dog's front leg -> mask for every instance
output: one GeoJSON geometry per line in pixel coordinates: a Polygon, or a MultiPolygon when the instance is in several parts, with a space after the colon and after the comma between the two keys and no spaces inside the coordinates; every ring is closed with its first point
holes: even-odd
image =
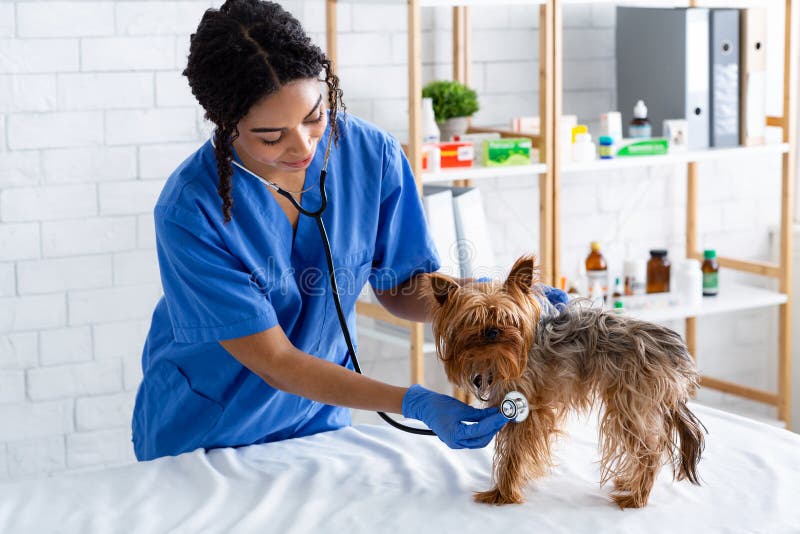
{"type": "Polygon", "coordinates": [[[524,502],[524,487],[531,479],[545,476],[552,466],[551,453],[552,438],[556,432],[557,414],[552,408],[540,408],[531,411],[527,419],[520,423],[509,423],[496,435],[493,476],[495,487],[490,490],[476,493],[474,498],[478,502],[497,505],[524,502]]]}

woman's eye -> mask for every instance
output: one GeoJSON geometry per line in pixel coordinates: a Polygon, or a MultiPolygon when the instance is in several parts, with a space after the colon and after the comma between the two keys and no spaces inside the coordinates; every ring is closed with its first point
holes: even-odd
{"type": "Polygon", "coordinates": [[[314,119],[308,121],[306,122],[313,123],[318,123],[322,121],[324,116],[324,110],[320,106],[320,111],[318,116],[314,119]]]}
{"type": "Polygon", "coordinates": [[[279,138],[273,141],[261,139],[261,140],[264,145],[271,146],[278,144],[280,142],[281,138],[279,138]]]}

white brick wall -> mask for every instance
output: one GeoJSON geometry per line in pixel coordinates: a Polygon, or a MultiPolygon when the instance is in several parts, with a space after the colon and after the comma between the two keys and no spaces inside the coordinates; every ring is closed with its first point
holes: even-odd
{"type": "Polygon", "coordinates": [[[47,366],[92,361],[92,343],[91,328],[87,326],[46,330],[40,331],[40,365],[47,366]]]}
{"type": "MultiPolygon", "coordinates": [[[[155,247],[152,207],[168,174],[206,139],[210,130],[182,75],[191,34],[205,9],[222,1],[61,1],[13,0],[0,3],[0,479],[133,461],[129,425],[136,389],[141,379],[141,352],[154,306],[161,294],[155,247]]],[[[564,177],[563,265],[567,275],[584,258],[590,239],[602,239],[613,270],[620,267],[624,256],[645,254],[652,246],[667,246],[675,256],[684,250],[685,171],[669,167],[564,177]]],[[[339,72],[349,110],[405,139],[407,126],[406,10],[403,5],[339,4],[339,72]]],[[[482,107],[475,122],[505,126],[514,114],[538,114],[538,7],[490,7],[472,9],[474,31],[472,76],[482,107]]],[[[745,161],[701,165],[700,243],[731,253],[765,257],[768,250],[765,226],[776,222],[777,191],[763,186],[778,172],[774,161],[745,161]]],[[[614,108],[614,6],[578,5],[565,7],[564,110],[597,129],[600,113],[614,108]]],[[[774,318],[766,311],[700,322],[700,365],[723,377],[747,377],[755,387],[771,385],[774,318]],[[719,345],[730,338],[736,347],[719,345]]],[[[538,247],[538,190],[533,179],[484,181],[483,190],[498,259],[504,264],[538,247]]],[[[452,67],[451,12],[447,8],[423,9],[424,81],[450,76],[452,67]]],[[[290,0],[283,4],[297,14],[313,37],[324,47],[323,3],[316,1],[290,0]]],[[[399,359],[366,360],[365,369],[388,380],[406,381],[407,367],[402,350],[399,359]]],[[[440,370],[431,361],[433,382],[444,387],[440,370]]]]}
{"type": "Polygon", "coordinates": [[[51,184],[113,181],[136,178],[137,172],[137,160],[136,147],[132,146],[118,147],[93,146],[79,148],[46,150],[42,151],[42,169],[41,173],[44,183],[51,184]]]}
{"type": "Polygon", "coordinates": [[[58,39],[19,39],[5,38],[0,40],[0,73],[35,73],[74,72],[78,71],[80,57],[78,45],[78,40],[58,39]]]}
{"type": "Polygon", "coordinates": [[[56,76],[51,74],[21,74],[17,75],[5,74],[0,77],[0,113],[27,111],[31,112],[42,111],[51,111],[56,109],[56,76]]]}
{"type": "Polygon", "coordinates": [[[8,263],[4,264],[0,264],[0,297],[14,296],[16,289],[16,282],[15,267],[13,263],[8,263]]]}
{"type": "Polygon", "coordinates": [[[10,115],[8,121],[8,144],[10,149],[15,150],[50,148],[66,148],[103,143],[103,114],[99,112],[51,112],[53,113],[33,114],[26,113],[10,115]]]}
{"type": "Polygon", "coordinates": [[[91,110],[137,108],[148,108],[153,106],[154,101],[153,78],[153,73],[104,73],[66,74],[58,76],[58,108],[66,110],[91,110]]]}
{"type": "Polygon", "coordinates": [[[47,2],[29,3],[19,2],[17,6],[17,37],[28,38],[74,37],[104,36],[113,34],[114,22],[114,5],[107,2],[47,2]]]}
{"type": "Polygon", "coordinates": [[[112,259],[106,255],[95,256],[78,256],[56,259],[25,261],[17,263],[18,291],[19,295],[61,292],[74,289],[85,289],[112,286],[112,259]]]}
{"type": "Polygon", "coordinates": [[[86,71],[147,71],[169,69],[173,68],[175,64],[175,46],[174,39],[170,37],[110,37],[108,38],[96,38],[82,39],[80,44],[81,70],[86,71]]]}

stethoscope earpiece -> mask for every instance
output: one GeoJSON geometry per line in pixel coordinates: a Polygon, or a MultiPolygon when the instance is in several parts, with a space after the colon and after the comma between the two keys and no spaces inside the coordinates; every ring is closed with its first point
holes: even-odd
{"type": "Polygon", "coordinates": [[[515,391],[511,391],[505,395],[500,407],[502,414],[508,419],[510,419],[517,423],[524,421],[529,416],[529,403],[522,393],[515,391]]]}

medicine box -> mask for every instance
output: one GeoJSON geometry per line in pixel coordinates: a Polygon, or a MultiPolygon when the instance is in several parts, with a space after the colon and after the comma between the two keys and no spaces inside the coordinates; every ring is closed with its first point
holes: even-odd
{"type": "Polygon", "coordinates": [[[528,138],[506,138],[504,139],[483,141],[482,159],[483,165],[488,167],[499,166],[528,165],[531,160],[532,141],[528,138]]]}
{"type": "Polygon", "coordinates": [[[441,155],[441,168],[457,168],[472,167],[474,159],[474,145],[470,142],[444,142],[439,144],[441,155]]]}
{"type": "Polygon", "coordinates": [[[667,138],[655,138],[641,139],[632,138],[628,139],[622,139],[616,146],[617,150],[616,155],[618,157],[662,155],[667,154],[669,145],[667,138]]]}

